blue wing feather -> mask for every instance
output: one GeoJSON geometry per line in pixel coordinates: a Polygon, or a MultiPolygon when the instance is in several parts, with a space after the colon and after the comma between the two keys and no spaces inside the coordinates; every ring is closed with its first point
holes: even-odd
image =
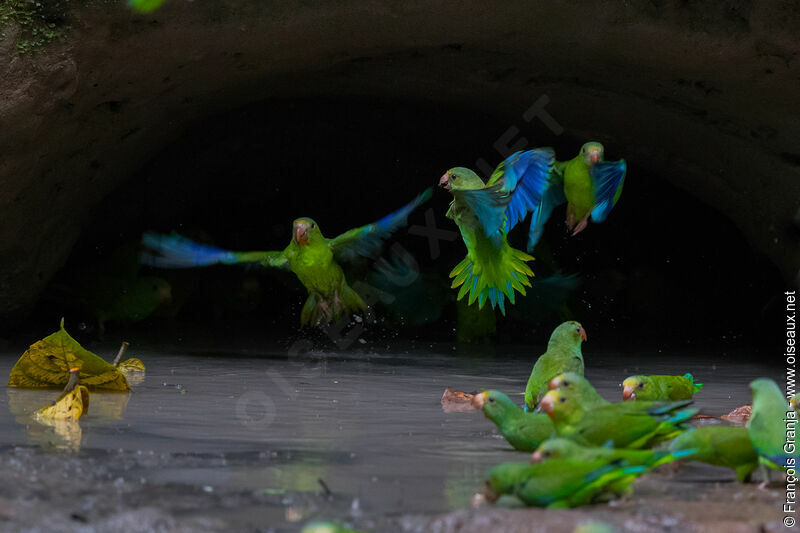
{"type": "Polygon", "coordinates": [[[394,212],[385,216],[376,222],[357,228],[352,229],[330,240],[330,244],[337,259],[341,261],[353,261],[357,256],[373,257],[380,252],[383,242],[387,238],[394,232],[407,224],[407,219],[411,212],[431,198],[432,194],[432,188],[428,188],[411,202],[394,212]]]}
{"type": "Polygon", "coordinates": [[[234,252],[194,242],[175,233],[168,235],[145,233],[142,238],[144,249],[140,255],[140,262],[146,265],[161,268],[188,268],[220,264],[232,264],[238,261],[234,252]]]}
{"type": "Polygon", "coordinates": [[[528,238],[527,249],[531,253],[543,234],[545,225],[555,208],[567,201],[563,189],[563,175],[553,172],[547,188],[541,198],[540,204],[533,209],[531,219],[528,238]]]}
{"type": "Polygon", "coordinates": [[[604,221],[616,203],[624,183],[626,172],[626,164],[625,160],[620,160],[615,162],[605,161],[599,162],[595,164],[591,172],[591,176],[593,183],[596,202],[591,215],[593,222],[600,222],[604,221]]]}
{"type": "Polygon", "coordinates": [[[511,196],[506,212],[505,228],[507,232],[524,219],[528,213],[534,210],[540,205],[542,196],[547,189],[555,160],[555,156],[552,148],[539,148],[534,150],[515,153],[500,164],[489,180],[490,185],[497,180],[502,180],[502,192],[511,196]]]}

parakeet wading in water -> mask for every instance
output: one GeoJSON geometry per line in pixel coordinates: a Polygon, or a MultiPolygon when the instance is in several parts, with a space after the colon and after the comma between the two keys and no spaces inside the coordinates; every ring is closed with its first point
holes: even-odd
{"type": "Polygon", "coordinates": [[[533,260],[531,256],[510,246],[507,240],[507,233],[541,202],[541,196],[546,188],[554,162],[554,152],[548,148],[515,153],[500,164],[486,183],[473,171],[462,167],[451,168],[440,178],[439,185],[452,192],[453,200],[446,215],[457,223],[467,250],[467,257],[451,271],[452,288],[461,287],[458,294],[459,301],[469,293],[469,305],[477,300],[481,309],[488,299],[493,307],[498,307],[505,315],[505,296],[514,304],[515,290],[525,295],[525,286],[530,287],[533,273],[526,263],[533,260]]]}
{"type": "Polygon", "coordinates": [[[571,372],[582,376],[584,372],[584,362],[581,349],[581,343],[587,340],[587,334],[581,324],[575,321],[568,321],[558,326],[552,333],[548,343],[547,351],[538,358],[534,365],[525,390],[524,405],[526,411],[536,407],[540,399],[547,391],[549,381],[562,373],[571,372]]]}
{"type": "Polygon", "coordinates": [[[556,163],[547,189],[541,197],[541,202],[533,211],[531,222],[527,250],[531,252],[542,235],[546,223],[554,208],[567,202],[566,226],[573,236],[584,230],[590,217],[595,223],[603,222],[617,202],[622,192],[627,167],[624,159],[612,162],[604,160],[604,148],[602,144],[592,141],[583,145],[578,155],[569,161],[556,163]]]}
{"type": "Polygon", "coordinates": [[[265,251],[235,252],[197,243],[176,234],[166,235],[147,233],[143,235],[143,244],[146,249],[141,256],[142,263],[159,268],[189,268],[221,264],[258,263],[263,266],[287,269],[293,272],[308,291],[308,297],[301,312],[301,325],[322,326],[353,313],[364,311],[368,307],[360,296],[349,286],[339,262],[351,261],[359,256],[373,257],[379,253],[383,241],[395,231],[406,224],[408,215],[432,196],[430,187],[407,205],[374,223],[350,230],[334,238],[326,238],[315,221],[309,218],[298,218],[293,222],[292,239],[283,251],[265,251]]]}

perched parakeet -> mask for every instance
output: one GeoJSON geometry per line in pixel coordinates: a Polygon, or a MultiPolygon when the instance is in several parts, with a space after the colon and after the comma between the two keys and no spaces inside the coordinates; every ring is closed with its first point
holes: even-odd
{"type": "Polygon", "coordinates": [[[505,296],[513,305],[515,298],[515,290],[525,295],[533,273],[526,263],[533,260],[531,256],[510,246],[507,240],[507,233],[541,202],[541,196],[547,185],[554,162],[554,152],[547,147],[513,154],[499,165],[486,183],[473,171],[462,167],[451,168],[439,180],[440,185],[451,192],[453,199],[446,216],[455,220],[467,249],[467,256],[451,272],[452,288],[461,287],[458,294],[459,301],[469,292],[469,305],[477,300],[481,309],[487,300],[505,314],[505,296]]]}
{"type": "Polygon", "coordinates": [[[473,396],[471,402],[474,407],[483,411],[485,416],[493,422],[512,447],[519,451],[533,452],[545,440],[551,437],[554,433],[553,423],[547,415],[540,413],[526,413],[513,402],[507,395],[495,390],[489,390],[473,396]]]}
{"type": "Polygon", "coordinates": [[[699,383],[695,383],[692,374],[687,373],[685,376],[659,375],[645,376],[641,375],[628,377],[623,382],[623,400],[670,401],[688,400],[692,398],[694,394],[700,391],[703,385],[699,383]]]}
{"type": "Polygon", "coordinates": [[[558,326],[553,332],[549,340],[546,352],[539,357],[535,363],[526,386],[524,401],[525,411],[535,408],[538,404],[541,397],[546,393],[549,383],[555,376],[567,372],[573,372],[583,376],[584,370],[584,362],[581,349],[581,343],[587,340],[586,330],[577,321],[568,321],[558,326]]]}
{"type": "Polygon", "coordinates": [[[539,406],[552,418],[558,436],[573,440],[585,446],[600,446],[610,444],[617,448],[628,448],[633,449],[648,448],[659,442],[673,438],[683,431],[683,424],[697,412],[693,409],[676,411],[692,402],[675,402],[668,404],[654,404],[652,409],[633,411],[624,403],[591,408],[584,408],[576,397],[560,389],[550,390],[543,398],[539,406]]]}
{"type": "Polygon", "coordinates": [[[292,239],[283,251],[267,251],[235,252],[193,242],[176,234],[162,235],[147,233],[143,235],[143,244],[148,251],[143,252],[140,259],[145,264],[160,268],[189,268],[221,264],[258,263],[263,266],[288,269],[295,274],[308,292],[308,297],[301,313],[301,325],[322,326],[366,309],[367,305],[357,293],[349,286],[339,262],[351,261],[359,256],[372,257],[379,253],[383,240],[405,224],[410,213],[430,198],[432,192],[430,188],[407,205],[374,223],[350,230],[334,238],[325,238],[315,220],[308,218],[298,218],[293,222],[292,239]]]}
{"type": "Polygon", "coordinates": [[[748,480],[759,464],[759,456],[751,444],[748,432],[744,427],[715,425],[716,426],[704,426],[687,430],[676,438],[670,443],[669,450],[676,452],[686,450],[694,450],[686,459],[702,462],[713,465],[729,467],[735,470],[739,481],[743,482],[748,480]]]}
{"type": "Polygon", "coordinates": [[[528,242],[528,252],[532,251],[542,234],[546,223],[554,208],[567,202],[566,224],[573,237],[587,227],[589,216],[596,223],[604,221],[617,202],[621,194],[626,173],[626,164],[625,159],[613,162],[604,161],[604,146],[597,142],[588,142],[582,146],[578,155],[569,161],[557,162],[547,188],[541,198],[541,202],[533,211],[528,242]]]}
{"type": "Polygon", "coordinates": [[[790,423],[792,431],[796,429],[798,417],[794,410],[787,406],[787,400],[780,388],[773,380],[766,378],[760,378],[749,383],[753,394],[753,408],[746,427],[753,447],[758,453],[760,457],[760,463],[771,468],[779,469],[797,466],[798,451],[794,443],[787,444],[787,433],[790,423]]]}
{"type": "Polygon", "coordinates": [[[669,451],[636,450],[632,449],[614,448],[607,446],[583,446],[571,440],[562,438],[552,438],[543,442],[536,451],[532,454],[531,461],[537,463],[559,459],[567,459],[573,461],[589,462],[594,461],[605,461],[609,464],[621,461],[633,466],[644,466],[650,469],[686,457],[695,451],[679,449],[673,453],[669,451]]]}
{"type": "Polygon", "coordinates": [[[630,491],[630,484],[647,469],[641,466],[629,466],[621,462],[609,464],[605,461],[593,461],[587,462],[556,459],[548,462],[531,464],[521,463],[504,463],[492,469],[485,485],[484,494],[487,500],[491,502],[495,501],[504,494],[513,494],[528,506],[559,508],[575,507],[625,494],[630,491]]]}

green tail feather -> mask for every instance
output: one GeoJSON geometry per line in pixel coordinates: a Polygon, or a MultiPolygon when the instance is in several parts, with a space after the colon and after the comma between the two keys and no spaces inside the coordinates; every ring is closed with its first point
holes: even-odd
{"type": "Polygon", "coordinates": [[[474,262],[469,255],[463,260],[451,271],[449,276],[454,279],[450,288],[461,287],[456,298],[460,300],[469,293],[469,306],[477,300],[481,310],[488,299],[493,308],[499,307],[502,314],[505,315],[505,298],[507,297],[511,303],[515,304],[515,290],[526,296],[525,287],[531,287],[530,277],[535,275],[525,262],[535,260],[532,256],[510,247],[506,244],[503,250],[489,255],[484,254],[483,261],[479,252],[473,254],[474,262]]]}
{"type": "Polygon", "coordinates": [[[354,313],[362,312],[367,309],[367,305],[357,293],[347,285],[343,284],[338,293],[339,302],[325,300],[319,293],[310,293],[305,303],[301,312],[301,325],[308,325],[313,326],[322,325],[337,321],[354,313]]]}
{"type": "Polygon", "coordinates": [[[689,379],[693,386],[693,393],[697,393],[698,392],[702,389],[703,385],[702,383],[695,383],[694,380],[692,373],[688,373],[684,375],[684,378],[689,379]]]}

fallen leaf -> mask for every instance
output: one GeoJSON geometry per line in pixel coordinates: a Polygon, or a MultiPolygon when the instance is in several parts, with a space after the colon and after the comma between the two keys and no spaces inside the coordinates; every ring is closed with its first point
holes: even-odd
{"type": "Polygon", "coordinates": [[[729,413],[725,415],[721,416],[721,418],[730,422],[738,424],[745,424],[749,419],[751,415],[752,407],[751,403],[741,406],[734,409],[729,413]]]}
{"type": "Polygon", "coordinates": [[[44,407],[38,410],[34,413],[34,417],[39,421],[49,425],[59,420],[76,420],[88,412],[89,404],[89,391],[84,385],[79,385],[72,390],[61,395],[53,405],[44,407]]]}
{"type": "Polygon", "coordinates": [[[8,386],[26,388],[62,388],[67,384],[69,377],[69,369],[74,367],[79,369],[80,382],[90,390],[113,391],[127,392],[131,388],[122,372],[98,356],[85,349],[65,331],[62,318],[60,329],[56,332],[30,346],[13,367],[10,374],[8,386]]]}

